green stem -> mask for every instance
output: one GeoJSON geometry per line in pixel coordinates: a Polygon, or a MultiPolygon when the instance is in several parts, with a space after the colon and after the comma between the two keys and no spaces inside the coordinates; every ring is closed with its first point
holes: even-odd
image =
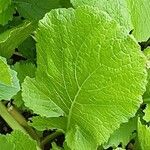
{"type": "Polygon", "coordinates": [[[13,118],[9,113],[7,109],[3,103],[1,101],[0,104],[0,115],[7,123],[13,130],[19,130],[24,133],[27,134],[27,131],[13,118]]]}
{"type": "MultiPolygon", "coordinates": [[[[20,114],[19,113],[15,108],[11,107],[8,110],[7,108],[1,101],[0,103],[0,115],[7,123],[13,130],[18,130],[22,132],[31,136],[32,138],[37,140],[37,141],[39,145],[39,139],[38,137],[32,128],[29,127],[26,121],[22,115],[20,114]]],[[[41,150],[41,149],[37,144],[37,150],[41,150]]]]}
{"type": "Polygon", "coordinates": [[[57,131],[45,137],[41,142],[41,147],[44,147],[44,145],[52,141],[57,137],[63,134],[62,130],[57,130],[57,131]]]}
{"type": "Polygon", "coordinates": [[[34,131],[32,127],[29,126],[26,120],[18,111],[14,106],[12,106],[8,108],[8,112],[12,115],[10,116],[13,116],[14,119],[27,131],[30,136],[38,142],[40,141],[38,136],[35,131],[34,131]]]}

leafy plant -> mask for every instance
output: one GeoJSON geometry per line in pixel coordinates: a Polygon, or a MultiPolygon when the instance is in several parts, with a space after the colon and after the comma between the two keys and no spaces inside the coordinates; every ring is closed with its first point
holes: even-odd
{"type": "Polygon", "coordinates": [[[149,78],[150,44],[150,19],[149,15],[150,9],[150,4],[148,0],[143,1],[127,0],[120,1],[116,0],[48,0],[41,1],[33,0],[16,0],[10,1],[0,0],[0,95],[0,149],[7,150],[45,150],[49,149],[56,150],[97,150],[112,149],[121,150],[125,149],[136,150],[148,150],[150,146],[149,138],[150,134],[149,124],[150,120],[150,82],[149,78]]]}

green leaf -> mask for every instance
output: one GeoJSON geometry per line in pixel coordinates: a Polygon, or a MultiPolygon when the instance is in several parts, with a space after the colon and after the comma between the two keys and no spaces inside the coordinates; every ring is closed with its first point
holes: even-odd
{"type": "Polygon", "coordinates": [[[10,68],[7,64],[5,59],[1,57],[0,58],[0,69],[1,67],[0,76],[0,100],[4,100],[2,99],[8,100],[12,98],[20,89],[19,83],[16,72],[10,69],[10,68]]]}
{"type": "Polygon", "coordinates": [[[1,13],[7,9],[10,5],[11,4],[11,0],[0,0],[0,13],[1,13]]]}
{"type": "Polygon", "coordinates": [[[61,7],[60,0],[41,0],[43,1],[39,0],[15,0],[16,5],[19,12],[22,16],[29,19],[38,20],[43,18],[45,14],[46,13],[50,11],[52,9],[61,7]]]}
{"type": "Polygon", "coordinates": [[[6,10],[0,13],[0,24],[2,25],[6,25],[10,19],[11,20],[12,20],[14,11],[14,7],[15,6],[11,5],[7,8],[6,9],[6,10]]]}
{"type": "Polygon", "coordinates": [[[121,25],[125,26],[128,32],[129,31],[133,29],[133,34],[139,42],[140,41],[147,41],[150,36],[150,32],[149,28],[150,24],[150,5],[149,0],[120,0],[122,1],[116,0],[71,0],[72,3],[75,7],[87,4],[87,5],[99,7],[98,8],[101,10],[105,11],[121,25]]]}
{"type": "Polygon", "coordinates": [[[110,147],[118,147],[118,146],[121,142],[122,147],[125,148],[125,147],[133,137],[133,133],[136,129],[137,131],[137,117],[133,117],[135,118],[132,118],[126,123],[121,124],[121,125],[110,137],[107,143],[107,144],[104,145],[105,150],[106,149],[110,147]]]}
{"type": "MultiPolygon", "coordinates": [[[[35,74],[36,68],[34,64],[27,62],[19,62],[17,63],[11,68],[17,72],[17,76],[20,82],[20,85],[24,80],[27,75],[28,76],[32,78],[33,77],[35,77],[35,74]]],[[[22,92],[20,91],[12,98],[14,99],[14,103],[19,107],[23,106],[22,95],[21,96],[22,92]]]]}
{"type": "Polygon", "coordinates": [[[66,125],[65,121],[66,122],[67,121],[65,117],[50,118],[42,117],[36,116],[38,117],[33,117],[32,119],[32,123],[29,124],[31,125],[36,129],[39,131],[42,131],[52,129],[61,129],[65,131],[66,125]]]}
{"type": "Polygon", "coordinates": [[[34,30],[35,29],[35,25],[30,22],[24,22],[24,23],[16,27],[6,31],[5,32],[0,34],[0,55],[7,58],[10,58],[14,51],[14,49],[18,47],[34,30]]]}
{"type": "Polygon", "coordinates": [[[146,58],[142,53],[138,44],[133,37],[127,34],[123,27],[121,27],[105,13],[96,8],[86,6],[84,7],[79,7],[76,9],[60,9],[54,10],[47,14],[40,22],[36,37],[37,43],[37,68],[36,77],[33,79],[27,77],[22,85],[23,89],[23,98],[25,105],[41,116],[50,117],[54,117],[63,116],[67,117],[66,126],[66,141],[69,147],[77,150],[81,148],[86,149],[95,149],[99,143],[99,145],[107,141],[111,134],[118,128],[121,123],[127,122],[129,118],[134,116],[142,101],[142,97],[141,96],[145,90],[146,80],[146,68],[145,70],[146,58]]]}
{"type": "Polygon", "coordinates": [[[150,134],[150,128],[144,125],[143,126],[139,120],[138,127],[138,145],[139,143],[137,150],[149,150],[150,148],[150,140],[149,142],[150,134]]]}
{"type": "Polygon", "coordinates": [[[99,8],[101,10],[106,12],[113,18],[121,25],[126,27],[127,31],[130,32],[133,28],[131,20],[131,18],[130,14],[128,10],[128,5],[127,0],[120,0],[122,1],[116,0],[71,0],[72,3],[74,7],[76,7],[84,5],[94,6],[99,8]]]}
{"type": "Polygon", "coordinates": [[[133,25],[134,26],[134,30],[133,33],[137,40],[140,41],[147,41],[150,36],[150,29],[149,31],[150,23],[150,1],[148,0],[127,0],[129,4],[130,11],[133,25]]]}
{"type": "Polygon", "coordinates": [[[6,136],[2,135],[0,135],[0,140],[2,147],[0,148],[4,147],[4,149],[2,150],[28,150],[26,149],[33,150],[37,150],[36,146],[36,142],[30,138],[28,137],[30,136],[26,135],[20,131],[13,131],[10,136],[8,133],[6,136]],[[3,142],[3,143],[1,142],[2,140],[3,142]]]}

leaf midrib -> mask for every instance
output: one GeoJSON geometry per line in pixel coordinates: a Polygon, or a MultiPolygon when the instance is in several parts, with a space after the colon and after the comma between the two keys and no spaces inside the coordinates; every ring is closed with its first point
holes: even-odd
{"type": "Polygon", "coordinates": [[[97,68],[92,71],[94,72],[91,72],[83,82],[79,88],[78,86],[78,90],[73,100],[70,108],[69,113],[67,119],[68,117],[67,126],[67,131],[69,129],[71,117],[72,115],[73,108],[80,93],[82,89],[85,84],[92,76],[101,66],[100,63],[97,68]]]}

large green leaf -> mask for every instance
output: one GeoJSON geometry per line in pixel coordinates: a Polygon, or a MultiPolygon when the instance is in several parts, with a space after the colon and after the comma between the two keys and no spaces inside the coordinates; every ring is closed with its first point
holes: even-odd
{"type": "Polygon", "coordinates": [[[28,150],[26,149],[33,150],[37,150],[36,146],[36,142],[20,131],[13,131],[11,135],[7,134],[6,136],[2,135],[0,135],[0,148],[3,150],[28,150]]]}
{"type": "Polygon", "coordinates": [[[10,58],[13,53],[15,49],[16,48],[33,32],[35,28],[35,25],[30,22],[24,22],[24,23],[18,26],[4,32],[0,34],[0,55],[7,58],[10,58]]]}
{"type": "Polygon", "coordinates": [[[74,7],[77,7],[83,5],[88,5],[97,7],[101,10],[106,12],[113,18],[121,25],[125,26],[128,32],[131,30],[132,30],[133,26],[132,28],[131,18],[130,14],[128,10],[128,5],[127,0],[119,0],[121,1],[117,0],[71,0],[72,3],[74,7]]]}
{"type": "Polygon", "coordinates": [[[0,58],[0,69],[1,67],[0,76],[0,100],[4,99],[7,100],[11,99],[20,89],[19,83],[16,72],[10,69],[10,68],[7,64],[5,59],[1,57],[0,58]]]}
{"type": "Polygon", "coordinates": [[[71,0],[72,4],[76,7],[78,6],[85,5],[85,4],[95,6],[104,11],[105,11],[119,23],[127,28],[129,32],[132,29],[134,29],[133,32],[134,35],[138,41],[147,41],[150,36],[150,32],[149,28],[150,24],[150,4],[149,0],[108,0],[71,0]]]}
{"type": "Polygon", "coordinates": [[[111,133],[117,129],[122,122],[127,122],[129,118],[134,116],[142,101],[142,97],[141,96],[145,90],[146,78],[146,70],[145,68],[146,60],[134,38],[126,33],[127,32],[114,21],[105,13],[96,8],[85,6],[87,7],[78,7],[76,10],[72,9],[62,9],[54,10],[47,14],[40,22],[36,37],[37,43],[37,66],[36,79],[26,78],[23,84],[23,98],[25,105],[31,109],[36,113],[46,117],[57,117],[62,115],[67,117],[66,126],[66,140],[69,147],[76,150],[80,149],[84,150],[96,149],[97,145],[107,141],[111,133]]]}
{"type": "Polygon", "coordinates": [[[149,30],[150,24],[150,1],[148,0],[127,0],[129,4],[129,10],[131,14],[133,26],[134,26],[134,30],[133,33],[137,40],[140,41],[147,41],[150,36],[150,28],[149,30]]]}

